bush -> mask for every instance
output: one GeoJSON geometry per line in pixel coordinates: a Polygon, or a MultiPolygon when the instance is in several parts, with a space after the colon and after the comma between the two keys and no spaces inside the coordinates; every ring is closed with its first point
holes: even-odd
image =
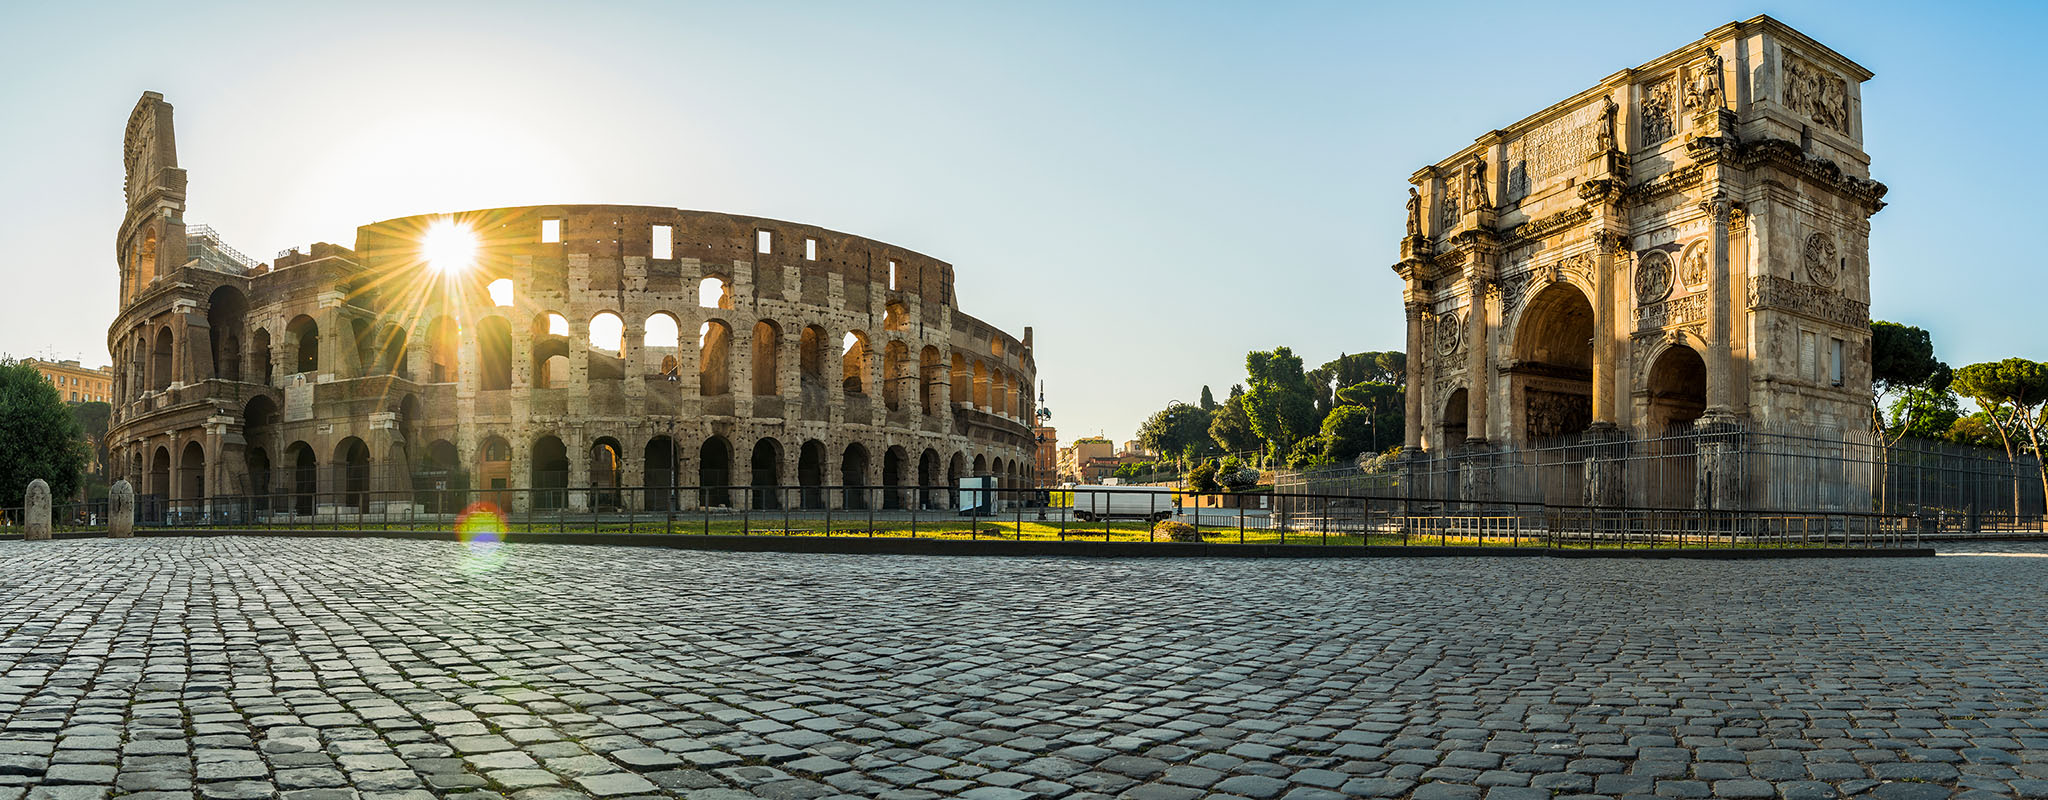
{"type": "Polygon", "coordinates": [[[1195,527],[1186,523],[1170,520],[1162,520],[1155,525],[1152,534],[1152,541],[1163,541],[1199,543],[1203,541],[1202,537],[1195,527]]]}
{"type": "Polygon", "coordinates": [[[1221,490],[1221,486],[1216,479],[1218,468],[1215,460],[1206,460],[1188,472],[1185,478],[1186,487],[1190,490],[1199,493],[1213,493],[1221,490]]]}

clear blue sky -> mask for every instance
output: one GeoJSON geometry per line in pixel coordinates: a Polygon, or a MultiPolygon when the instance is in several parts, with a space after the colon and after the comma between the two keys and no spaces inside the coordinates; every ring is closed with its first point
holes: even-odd
{"type": "Polygon", "coordinates": [[[900,244],[956,264],[961,308],[1012,332],[1035,326],[1040,370],[1062,439],[1099,432],[1126,439],[1149,411],[1242,380],[1244,352],[1289,344],[1313,366],[1338,354],[1403,346],[1395,262],[1408,174],[1483,134],[1730,21],[1769,12],[1878,73],[1864,88],[1868,148],[1891,205],[1873,219],[1874,316],[1930,328],[1941,356],[1954,364],[2018,355],[2048,359],[2039,305],[2035,141],[2048,124],[2035,54],[2048,14],[2036,4],[1774,3],[1198,3],[201,3],[0,5],[0,239],[5,245],[0,351],[106,362],[105,329],[116,309],[113,237],[121,215],[120,134],[139,92],[159,90],[176,106],[181,164],[191,173],[189,221],[210,224],[258,259],[317,239],[352,245],[355,225],[413,213],[538,203],[637,203],[752,214],[812,223],[900,244]]]}

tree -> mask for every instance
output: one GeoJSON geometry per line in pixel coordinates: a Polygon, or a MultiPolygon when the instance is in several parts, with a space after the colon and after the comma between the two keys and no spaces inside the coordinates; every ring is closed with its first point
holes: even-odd
{"type": "Polygon", "coordinates": [[[89,465],[90,475],[103,484],[108,474],[108,449],[106,437],[110,423],[111,407],[110,403],[95,401],[69,403],[71,412],[79,424],[86,439],[91,460],[89,465]]]}
{"type": "Polygon", "coordinates": [[[56,390],[33,366],[10,359],[0,359],[0,505],[21,506],[28,482],[39,477],[48,483],[53,498],[68,498],[77,490],[87,457],[83,430],[56,390]]]}
{"type": "MultiPolygon", "coordinates": [[[[1994,427],[2009,459],[2015,459],[2015,445],[2029,446],[2037,456],[2041,456],[2040,437],[2043,407],[2048,401],[2048,365],[2021,358],[2009,358],[2001,361],[1972,364],[1954,372],[1953,387],[1958,393],[1975,401],[1994,427]]],[[[2044,494],[2048,494],[2048,459],[2038,459],[2044,494]]],[[[2015,513],[2018,514],[2018,492],[2015,488],[2015,513]]]]}
{"type": "Polygon", "coordinates": [[[1872,430],[1889,443],[1896,443],[1912,425],[1913,412],[1919,410],[1921,404],[1906,404],[1903,417],[1888,420],[1883,411],[1889,407],[1896,413],[1901,410],[1898,401],[1907,391],[1924,388],[1946,393],[1951,379],[1950,369],[1935,357],[1930,334],[1921,328],[1879,320],[1872,322],[1872,430]]]}
{"type": "Polygon", "coordinates": [[[1215,400],[1209,386],[1204,385],[1201,390],[1199,403],[1199,407],[1206,412],[1212,412],[1219,408],[1219,404],[1215,400]]]}
{"type": "Polygon", "coordinates": [[[1207,459],[1186,473],[1185,480],[1187,488],[1199,493],[1212,493],[1220,491],[1222,487],[1216,480],[1218,469],[1217,462],[1213,459],[1207,459]]]}
{"type": "Polygon", "coordinates": [[[1249,416],[1245,408],[1241,391],[1234,391],[1230,399],[1212,414],[1208,432],[1212,441],[1226,453],[1239,453],[1259,448],[1259,441],[1251,426],[1249,416]]]}
{"type": "Polygon", "coordinates": [[[1983,447],[1993,447],[1999,445],[2000,441],[1994,424],[1986,413],[1980,411],[1960,417],[1953,422],[1943,438],[1955,444],[1983,447]]]}
{"type": "Polygon", "coordinates": [[[1271,351],[1253,351],[1247,354],[1248,388],[1244,397],[1244,406],[1254,431],[1268,446],[1268,452],[1275,457],[1290,453],[1296,442],[1311,434],[1319,420],[1310,383],[1302,368],[1302,360],[1283,345],[1271,351]]]}
{"type": "Polygon", "coordinates": [[[1956,395],[1945,387],[1937,389],[1922,386],[1908,388],[1891,404],[1888,428],[1899,432],[1899,435],[1931,440],[1945,439],[1962,415],[1956,395]]]}
{"type": "Polygon", "coordinates": [[[1197,407],[1175,402],[1148,418],[1138,430],[1138,439],[1141,444],[1154,452],[1179,459],[1207,455],[1212,447],[1208,433],[1211,415],[1197,407]]]}
{"type": "Polygon", "coordinates": [[[1323,452],[1334,462],[1347,462],[1363,453],[1376,450],[1374,443],[1376,422],[1374,412],[1369,407],[1352,405],[1336,407],[1322,422],[1320,437],[1325,441],[1323,452]]]}

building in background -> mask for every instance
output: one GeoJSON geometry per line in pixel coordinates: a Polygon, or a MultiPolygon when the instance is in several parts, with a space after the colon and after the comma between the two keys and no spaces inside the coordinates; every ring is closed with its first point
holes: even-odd
{"type": "Polygon", "coordinates": [[[1040,424],[1033,429],[1037,447],[1034,458],[1034,473],[1038,481],[1045,482],[1054,481],[1059,474],[1058,467],[1060,457],[1056,429],[1049,425],[1040,424]]]}
{"type": "Polygon", "coordinates": [[[92,368],[84,367],[78,360],[47,361],[33,358],[23,358],[22,363],[31,365],[57,388],[60,398],[68,402],[111,402],[113,371],[111,366],[92,368]]]}
{"type": "Polygon", "coordinates": [[[1114,453],[1114,444],[1104,437],[1085,437],[1076,441],[1070,446],[1060,450],[1059,476],[1062,482],[1077,483],[1099,483],[1101,479],[1113,473],[1118,463],[1114,453]]]}

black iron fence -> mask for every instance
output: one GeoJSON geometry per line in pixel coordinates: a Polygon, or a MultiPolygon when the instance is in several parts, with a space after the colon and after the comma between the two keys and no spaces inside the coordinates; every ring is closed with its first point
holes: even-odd
{"type": "MultiPolygon", "coordinates": [[[[859,486],[776,486],[561,488],[307,491],[181,499],[144,495],[137,502],[137,528],[173,530],[449,530],[480,535],[507,531],[648,533],[759,536],[866,536],[1293,544],[1587,548],[1815,547],[1916,545],[1931,521],[1915,516],[1842,511],[1794,513],[1647,507],[1614,507],[1305,492],[1203,493],[1132,487],[1003,488],[953,485],[859,486]]],[[[57,506],[58,530],[105,530],[104,504],[97,507],[57,506]]],[[[0,525],[20,526],[22,509],[0,509],[0,525]]]]}

